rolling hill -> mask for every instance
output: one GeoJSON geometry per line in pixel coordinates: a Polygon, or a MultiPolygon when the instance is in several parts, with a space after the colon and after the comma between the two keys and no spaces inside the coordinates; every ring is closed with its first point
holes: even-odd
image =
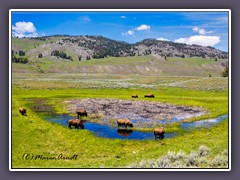
{"type": "Polygon", "coordinates": [[[121,74],[125,75],[130,74],[172,76],[209,76],[209,74],[216,76],[220,76],[226,64],[228,56],[228,53],[216,49],[212,47],[206,47],[195,45],[189,45],[151,39],[146,39],[140,42],[134,44],[130,44],[125,42],[112,40],[101,36],[79,36],[58,35],[54,36],[50,36],[33,38],[12,38],[12,54],[14,57],[25,58],[29,61],[20,61],[28,64],[13,63],[13,72],[24,72],[31,73],[35,72],[46,73],[86,73],[109,74],[121,74]],[[19,56],[20,51],[24,52],[23,56],[19,56]]]}

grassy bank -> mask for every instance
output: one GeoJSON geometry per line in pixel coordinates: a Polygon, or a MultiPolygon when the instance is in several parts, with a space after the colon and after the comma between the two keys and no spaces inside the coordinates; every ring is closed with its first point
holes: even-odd
{"type": "Polygon", "coordinates": [[[177,152],[181,150],[190,153],[197,150],[199,146],[204,145],[211,149],[211,154],[207,159],[212,160],[216,155],[224,150],[228,149],[228,122],[224,121],[215,127],[208,129],[197,130],[174,138],[157,141],[152,140],[144,141],[96,138],[93,134],[86,130],[70,130],[59,125],[48,122],[40,118],[39,115],[29,109],[31,104],[26,100],[30,98],[40,98],[47,99],[49,103],[53,106],[58,113],[68,113],[62,102],[69,99],[88,98],[112,98],[131,99],[131,94],[138,94],[141,100],[164,102],[185,105],[202,107],[206,109],[211,113],[207,116],[215,117],[222,114],[227,114],[228,108],[227,91],[215,91],[209,92],[166,87],[157,89],[63,89],[26,89],[13,87],[12,92],[12,164],[13,168],[32,168],[36,167],[41,168],[54,168],[67,167],[72,168],[125,167],[130,164],[139,162],[146,159],[155,159],[167,154],[170,151],[177,152]],[[28,153],[35,156],[40,155],[55,157],[61,154],[68,156],[78,155],[77,160],[27,160],[22,158],[28,153]],[[27,116],[22,116],[18,111],[19,106],[24,106],[28,108],[27,116]],[[152,93],[157,96],[153,99],[143,99],[144,93],[152,93]]]}

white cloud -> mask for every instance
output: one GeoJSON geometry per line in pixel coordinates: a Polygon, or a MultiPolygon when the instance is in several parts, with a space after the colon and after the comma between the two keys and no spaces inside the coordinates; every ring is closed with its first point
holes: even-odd
{"type": "Polygon", "coordinates": [[[157,38],[157,40],[164,41],[169,41],[171,40],[161,37],[159,38],[157,38]]]}
{"type": "Polygon", "coordinates": [[[196,36],[192,36],[184,38],[175,39],[174,42],[181,43],[190,44],[190,45],[194,44],[204,46],[213,46],[219,43],[220,41],[220,37],[218,36],[208,36],[198,35],[194,35],[196,36]]]}
{"type": "Polygon", "coordinates": [[[119,18],[124,19],[126,18],[126,16],[122,16],[119,18]]]}
{"type": "Polygon", "coordinates": [[[137,31],[141,31],[148,30],[150,29],[150,26],[146,25],[140,25],[139,27],[135,28],[132,29],[127,31],[126,33],[122,33],[122,36],[126,36],[129,35],[136,36],[133,34],[137,31]]]}
{"type": "Polygon", "coordinates": [[[197,27],[194,27],[192,30],[200,34],[201,35],[203,35],[213,33],[213,31],[206,31],[205,29],[197,27]]]}
{"type": "Polygon", "coordinates": [[[134,31],[133,30],[129,30],[125,33],[122,33],[123,36],[131,35],[134,36],[134,31]]]}
{"type": "Polygon", "coordinates": [[[141,25],[138,27],[134,29],[141,31],[144,30],[149,30],[151,27],[147,25],[141,25]]]}
{"type": "Polygon", "coordinates": [[[16,37],[17,36],[21,38],[24,37],[34,37],[38,36],[37,31],[36,33],[36,29],[33,23],[31,22],[26,22],[22,21],[24,22],[16,22],[14,27],[14,25],[12,25],[12,35],[16,37]]]}
{"type": "Polygon", "coordinates": [[[134,31],[130,30],[126,33],[128,33],[128,35],[133,35],[134,33],[134,31]]]}

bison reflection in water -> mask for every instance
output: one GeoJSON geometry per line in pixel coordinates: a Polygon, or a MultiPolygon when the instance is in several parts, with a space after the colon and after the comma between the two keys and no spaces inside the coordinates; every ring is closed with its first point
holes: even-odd
{"type": "Polygon", "coordinates": [[[78,128],[84,129],[84,124],[82,120],[76,119],[70,119],[68,122],[68,126],[71,130],[72,125],[73,127],[74,125],[75,129],[80,129],[78,128]]]}
{"type": "Polygon", "coordinates": [[[117,133],[122,136],[128,137],[133,131],[129,129],[119,129],[118,128],[117,133]]]}
{"type": "Polygon", "coordinates": [[[156,128],[154,131],[154,132],[155,139],[159,139],[157,138],[162,139],[164,138],[165,131],[164,127],[158,127],[160,128],[156,128]]]}

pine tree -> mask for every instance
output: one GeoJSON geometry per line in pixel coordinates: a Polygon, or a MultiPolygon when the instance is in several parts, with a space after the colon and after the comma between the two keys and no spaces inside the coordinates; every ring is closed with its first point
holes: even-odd
{"type": "Polygon", "coordinates": [[[228,77],[229,70],[228,66],[226,67],[225,67],[224,71],[222,73],[222,77],[228,77]]]}

